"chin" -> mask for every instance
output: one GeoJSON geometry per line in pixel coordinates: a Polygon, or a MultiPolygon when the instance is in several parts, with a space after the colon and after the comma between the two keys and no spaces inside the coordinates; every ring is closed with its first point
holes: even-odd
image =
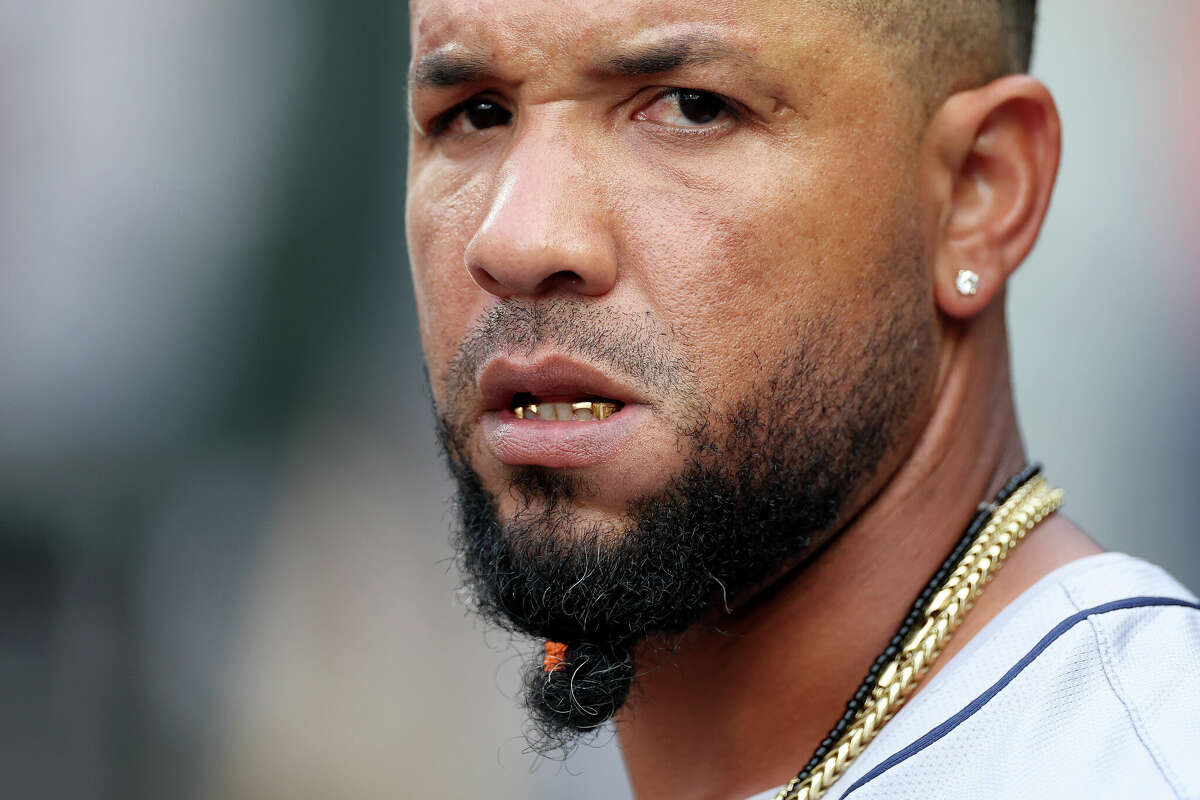
{"type": "Polygon", "coordinates": [[[648,434],[642,438],[637,447],[630,447],[606,459],[581,467],[553,467],[535,463],[516,465],[505,464],[484,451],[483,466],[473,467],[480,475],[484,486],[494,499],[498,516],[505,520],[514,520],[542,510],[552,501],[560,513],[568,513],[582,524],[617,524],[627,520],[630,506],[662,491],[683,472],[688,462],[681,435],[671,432],[669,436],[648,434]]]}
{"type": "MultiPolygon", "coordinates": [[[[871,483],[886,455],[901,444],[926,374],[912,367],[920,353],[906,344],[920,339],[919,316],[879,326],[866,340],[840,341],[836,325],[762,365],[756,379],[722,403],[715,388],[684,380],[643,393],[574,362],[532,357],[487,360],[505,342],[504,331],[520,334],[533,322],[553,330],[601,330],[612,326],[580,318],[584,308],[548,306],[521,316],[505,306],[496,313],[497,330],[483,328],[446,379],[438,433],[458,490],[456,495],[458,564],[484,618],[511,632],[566,645],[565,668],[543,674],[535,642],[526,700],[532,715],[547,735],[566,737],[598,727],[623,705],[635,673],[633,661],[639,644],[651,638],[675,637],[736,607],[785,565],[802,563],[826,537],[854,496],[871,483]],[[618,408],[598,421],[564,419],[578,404],[618,408]],[[868,355],[850,375],[841,367],[850,351],[868,355]],[[580,681],[589,681],[587,702],[580,702],[580,681]],[[471,388],[482,369],[482,393],[471,388]],[[553,406],[554,419],[543,416],[543,406],[553,406]]],[[[637,328],[628,337],[588,338],[585,343],[618,342],[627,356],[614,361],[653,384],[660,371],[650,367],[672,360],[643,358],[660,345],[654,336],[639,350],[637,328]]],[[[613,353],[588,351],[581,355],[613,359],[613,353]]]]}

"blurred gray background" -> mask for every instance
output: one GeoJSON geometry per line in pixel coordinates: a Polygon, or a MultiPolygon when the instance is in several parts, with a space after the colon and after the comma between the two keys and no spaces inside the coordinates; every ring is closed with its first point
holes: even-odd
{"type": "MultiPolygon", "coordinates": [[[[2,0],[0,16],[0,702],[0,769],[6,798],[273,798],[628,797],[616,747],[608,735],[564,765],[526,755],[515,701],[517,657],[528,646],[484,630],[457,603],[446,541],[448,486],[433,448],[403,242],[404,76],[408,56],[403,3],[88,0],[72,4],[2,0]]],[[[1010,300],[1018,397],[1029,449],[1068,492],[1067,511],[1108,547],[1147,556],[1200,590],[1200,545],[1192,503],[1200,470],[1200,88],[1200,4],[1190,0],[1044,0],[1034,72],[1055,91],[1066,125],[1065,155],[1059,187],[1040,245],[1016,279],[1010,300]]]]}

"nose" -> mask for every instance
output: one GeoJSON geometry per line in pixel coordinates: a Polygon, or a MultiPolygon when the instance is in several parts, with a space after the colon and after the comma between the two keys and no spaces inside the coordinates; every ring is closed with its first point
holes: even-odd
{"type": "Polygon", "coordinates": [[[612,290],[616,279],[616,254],[598,176],[598,161],[585,153],[560,129],[541,135],[529,129],[514,140],[498,170],[487,214],[465,251],[466,266],[474,281],[486,291],[501,298],[544,295],[557,290],[588,296],[600,296],[612,290]]]}

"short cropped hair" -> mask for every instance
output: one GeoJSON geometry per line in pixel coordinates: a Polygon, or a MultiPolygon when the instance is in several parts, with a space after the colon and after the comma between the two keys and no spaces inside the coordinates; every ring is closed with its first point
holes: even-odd
{"type": "Polygon", "coordinates": [[[1028,72],[1030,66],[1036,17],[1036,0],[833,0],[834,4],[850,9],[868,23],[869,30],[900,57],[903,68],[925,96],[927,108],[934,109],[953,92],[979,87],[1005,75],[1028,72]]]}

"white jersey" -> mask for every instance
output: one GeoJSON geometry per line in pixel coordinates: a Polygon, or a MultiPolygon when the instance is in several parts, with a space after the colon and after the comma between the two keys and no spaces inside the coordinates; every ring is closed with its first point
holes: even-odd
{"type": "MultiPolygon", "coordinates": [[[[984,627],[887,725],[824,797],[893,800],[1036,798],[1200,798],[1200,608],[1196,597],[1158,567],[1123,554],[1107,553],[1075,561],[1045,576],[984,627]]],[[[751,799],[769,800],[775,791],[751,799]]]]}

